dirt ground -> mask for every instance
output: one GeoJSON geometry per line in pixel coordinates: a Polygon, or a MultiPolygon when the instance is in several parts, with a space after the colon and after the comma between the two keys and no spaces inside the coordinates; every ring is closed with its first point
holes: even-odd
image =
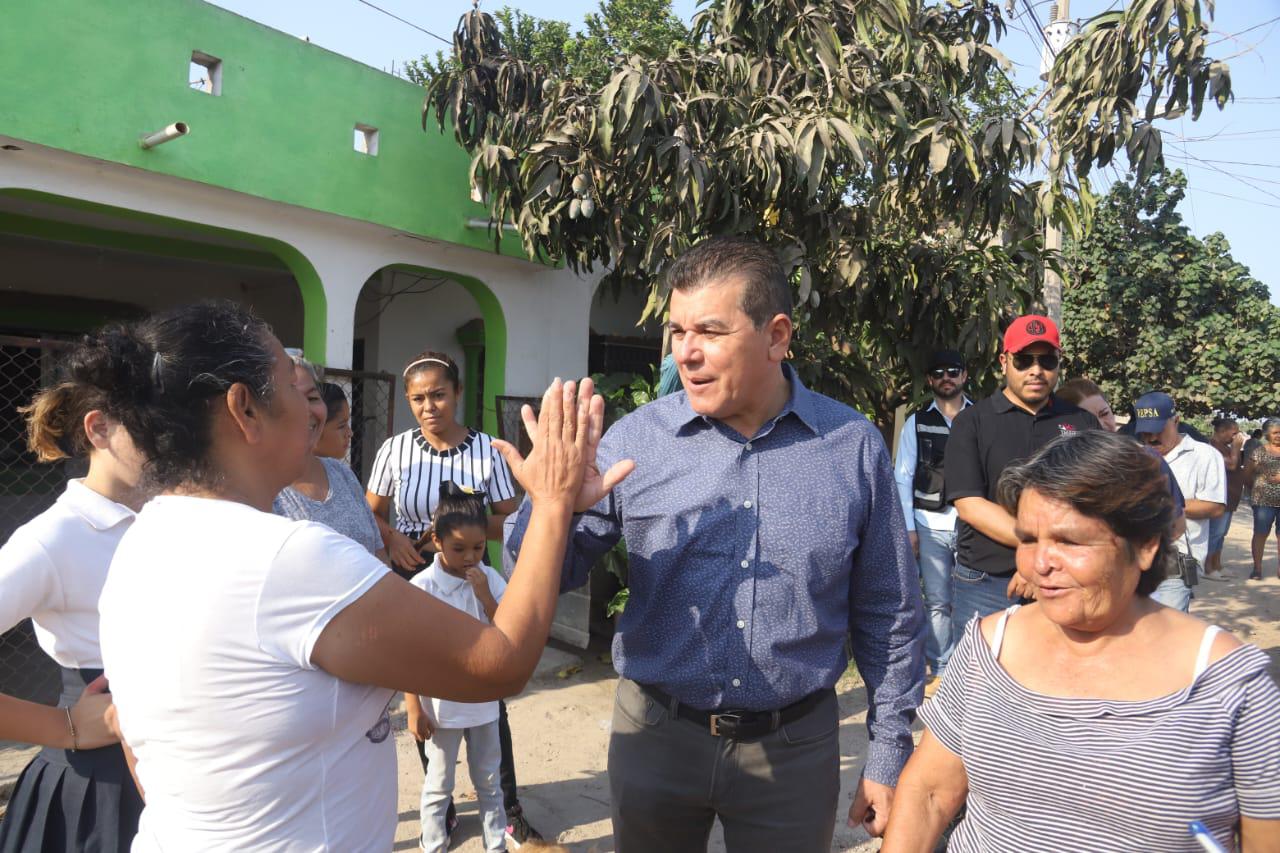
{"type": "MultiPolygon", "coordinates": [[[[606,756],[616,676],[606,659],[607,647],[599,642],[584,652],[555,645],[524,693],[508,702],[522,803],[529,820],[550,839],[555,838],[578,853],[612,853],[606,756]],[[560,679],[558,673],[575,661],[582,669],[560,679]]],[[[1202,581],[1191,613],[1217,624],[1265,650],[1273,658],[1272,676],[1280,678],[1280,581],[1276,577],[1275,546],[1269,542],[1263,583],[1243,581],[1250,568],[1248,549],[1251,521],[1247,507],[1242,506],[1231,526],[1223,562],[1233,579],[1227,582],[1202,581]]],[[[840,684],[842,763],[842,812],[846,811],[866,750],[865,693],[855,675],[840,684]]],[[[397,716],[400,785],[399,822],[394,850],[418,849],[418,801],[422,775],[417,755],[405,730],[402,713],[397,716]]],[[[452,849],[461,853],[479,853],[483,848],[473,792],[464,767],[459,766],[456,796],[461,821],[452,849]]],[[[0,743],[0,800],[33,751],[0,743]]],[[[845,827],[842,813],[831,849],[842,851],[873,851],[880,843],[845,827]]],[[[724,850],[718,831],[713,837],[711,850],[724,850]]]]}

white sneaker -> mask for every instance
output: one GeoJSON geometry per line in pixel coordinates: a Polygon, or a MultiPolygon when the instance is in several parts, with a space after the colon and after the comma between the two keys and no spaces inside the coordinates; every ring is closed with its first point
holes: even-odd
{"type": "Polygon", "coordinates": [[[1230,579],[1230,576],[1226,574],[1223,570],[1220,569],[1216,571],[1207,571],[1202,573],[1202,577],[1216,581],[1226,581],[1230,579]]]}

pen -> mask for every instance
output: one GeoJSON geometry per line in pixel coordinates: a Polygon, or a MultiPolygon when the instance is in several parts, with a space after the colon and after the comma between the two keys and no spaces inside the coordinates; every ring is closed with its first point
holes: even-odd
{"type": "Polygon", "coordinates": [[[1206,826],[1199,820],[1191,822],[1188,826],[1188,832],[1200,845],[1206,853],[1228,853],[1228,851],[1220,845],[1210,833],[1206,826]]]}

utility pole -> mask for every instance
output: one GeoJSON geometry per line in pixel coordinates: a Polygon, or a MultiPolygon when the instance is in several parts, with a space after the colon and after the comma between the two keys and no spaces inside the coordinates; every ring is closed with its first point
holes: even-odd
{"type": "MultiPolygon", "coordinates": [[[[1041,58],[1040,75],[1049,88],[1048,101],[1052,102],[1052,68],[1057,54],[1071,37],[1078,33],[1078,26],[1069,19],[1070,0],[1059,0],[1050,6],[1049,20],[1043,29],[1045,43],[1041,58]]],[[[1062,281],[1060,276],[1046,263],[1042,296],[1048,316],[1061,328],[1062,322],[1062,281]]],[[[1044,244],[1047,251],[1060,252],[1062,247],[1062,234],[1046,216],[1044,236],[1044,244]]],[[[1050,159],[1053,157],[1055,143],[1051,128],[1051,116],[1046,113],[1046,123],[1050,128],[1048,136],[1050,147],[1050,159]]]]}

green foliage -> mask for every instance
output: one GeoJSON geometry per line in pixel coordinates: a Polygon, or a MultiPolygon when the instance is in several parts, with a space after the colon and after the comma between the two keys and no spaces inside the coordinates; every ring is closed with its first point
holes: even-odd
{"type": "MultiPolygon", "coordinates": [[[[689,31],[671,10],[671,0],[600,0],[599,11],[585,16],[582,29],[571,34],[568,22],[538,18],[506,6],[493,14],[501,48],[506,55],[543,68],[550,74],[583,81],[588,86],[599,87],[607,84],[616,58],[634,54],[653,56],[664,54],[671,45],[687,41],[689,31]]],[[[434,58],[426,56],[406,64],[406,74],[410,80],[424,86],[445,69],[457,72],[458,67],[454,58],[438,51],[434,58]]]]}
{"type": "Polygon", "coordinates": [[[610,424],[618,419],[657,398],[657,389],[660,378],[660,368],[654,367],[651,375],[625,373],[597,374],[592,377],[598,393],[604,398],[606,407],[606,424],[610,424]]]}
{"type": "MultiPolygon", "coordinates": [[[[1051,76],[1056,89],[1049,105],[1054,139],[1066,156],[1053,159],[1050,169],[1059,174],[1071,159],[1076,176],[1083,181],[1093,166],[1106,166],[1122,146],[1140,182],[1163,165],[1161,135],[1154,120],[1179,118],[1190,109],[1193,120],[1200,116],[1206,95],[1221,109],[1232,96],[1228,64],[1205,56],[1209,29],[1202,16],[1200,0],[1134,0],[1126,7],[1096,16],[1058,54],[1051,76]]],[[[1213,0],[1205,0],[1212,17],[1213,0]]]]}
{"type": "Polygon", "coordinates": [[[1251,277],[1247,268],[1232,259],[1226,239],[1219,232],[1198,240],[1185,226],[1175,208],[1183,197],[1187,179],[1177,171],[1155,173],[1148,184],[1117,183],[1101,202],[1091,234],[1069,245],[1066,254],[1071,278],[1063,296],[1065,369],[1066,376],[1088,376],[1100,385],[1117,411],[1149,389],[1167,390],[1187,414],[1204,416],[1219,411],[1245,417],[1262,417],[1280,410],[1280,309],[1269,302],[1267,286],[1251,277]]]}
{"type": "MultiPolygon", "coordinates": [[[[660,377],[660,369],[655,366],[650,377],[640,374],[618,373],[592,376],[597,390],[605,400],[607,425],[657,398],[657,389],[660,377]]],[[[611,618],[624,610],[629,596],[628,579],[628,555],[625,540],[620,539],[611,550],[601,557],[601,565],[617,578],[622,587],[612,598],[606,607],[606,615],[611,618]]]]}
{"type": "MultiPolygon", "coordinates": [[[[610,59],[604,85],[523,59],[507,50],[495,19],[481,12],[465,15],[454,37],[453,64],[430,79],[422,121],[449,127],[473,157],[471,179],[477,197],[487,197],[493,221],[513,223],[529,256],[564,261],[577,272],[604,267],[606,286],[649,288],[648,317],[664,311],[663,271],[690,244],[713,234],[752,234],[775,248],[795,283],[799,332],[794,353],[801,375],[812,387],[852,403],[887,427],[897,406],[922,389],[923,359],[934,346],[960,348],[974,364],[993,364],[1002,323],[1032,305],[1047,260],[1039,235],[1046,215],[1070,234],[1080,230],[1092,198],[1057,166],[1047,186],[1031,178],[1045,150],[1041,134],[1022,107],[1026,96],[1001,83],[1003,57],[992,45],[1004,28],[997,2],[986,0],[927,5],[921,0],[712,0],[696,18],[688,39],[610,59]]],[[[1185,14],[1153,18],[1144,11],[1122,66],[1097,65],[1081,76],[1076,59],[1059,63],[1060,77],[1083,96],[1123,97],[1132,83],[1195,88],[1205,69],[1170,45],[1193,43],[1171,29],[1191,26],[1185,14]],[[1161,46],[1174,74],[1158,66],[1151,46],[1161,46]]],[[[1078,157],[1098,161],[1109,138],[1114,149],[1132,141],[1134,122],[1103,125],[1084,100],[1059,102],[1054,127],[1078,157]]],[[[1086,29],[1085,44],[1112,47],[1109,30],[1086,29]]],[[[1178,8],[1199,9],[1198,0],[1175,0],[1178,8]]],[[[1134,8],[1162,7],[1160,0],[1139,0],[1134,8]]]]}

